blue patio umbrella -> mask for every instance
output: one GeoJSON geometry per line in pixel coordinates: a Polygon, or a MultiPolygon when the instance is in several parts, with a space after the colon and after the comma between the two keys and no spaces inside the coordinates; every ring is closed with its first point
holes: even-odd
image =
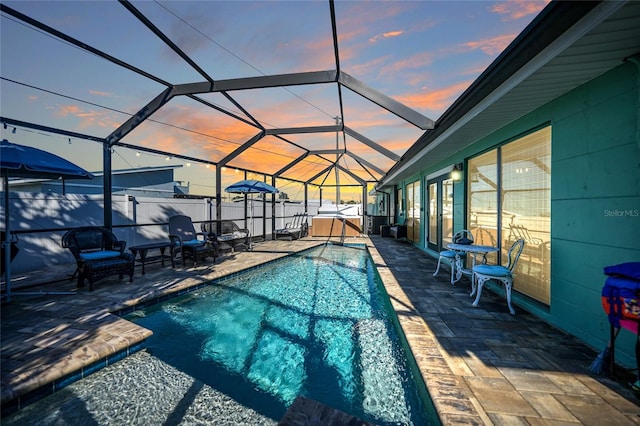
{"type": "Polygon", "coordinates": [[[4,253],[4,261],[6,293],[7,301],[11,301],[11,275],[10,270],[12,241],[10,233],[9,194],[9,177],[21,178],[50,179],[62,178],[64,183],[64,179],[92,179],[93,175],[87,171],[63,158],[51,153],[32,147],[15,144],[5,139],[0,142],[0,172],[3,180],[5,220],[4,240],[2,244],[4,253]]]}
{"type": "Polygon", "coordinates": [[[243,180],[233,184],[226,188],[226,192],[233,193],[247,194],[262,193],[267,193],[274,194],[279,192],[279,190],[272,186],[264,182],[256,180],[243,180]]]}
{"type": "MultiPolygon", "coordinates": [[[[226,188],[225,191],[229,193],[244,194],[255,194],[259,193],[266,194],[274,194],[279,192],[279,190],[272,186],[264,182],[250,179],[251,180],[243,180],[235,183],[226,188]]],[[[252,213],[253,207],[253,203],[250,212],[251,230],[253,234],[253,217],[252,213]]],[[[250,236],[249,242],[251,250],[252,247],[252,240],[250,236]]]]}

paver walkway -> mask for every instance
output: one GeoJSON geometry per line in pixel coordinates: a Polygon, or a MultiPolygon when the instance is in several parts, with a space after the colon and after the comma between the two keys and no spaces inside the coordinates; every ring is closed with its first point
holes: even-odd
{"type": "MultiPolygon", "coordinates": [[[[486,290],[478,308],[471,307],[468,278],[451,287],[446,269],[437,277],[432,276],[437,261],[409,244],[378,236],[354,239],[360,243],[368,243],[374,259],[442,423],[447,424],[582,424],[587,425],[640,424],[640,401],[623,380],[617,382],[588,374],[588,367],[595,357],[596,352],[517,307],[515,316],[510,315],[503,299],[486,290]]],[[[255,251],[231,254],[214,264],[204,263],[195,268],[149,266],[144,277],[137,269],[133,284],[101,281],[93,293],[83,290],[72,296],[17,296],[12,304],[2,306],[1,355],[3,409],[11,409],[16,396],[28,393],[67,374],[146,337],[147,331],[109,313],[114,310],[178,291],[324,242],[311,238],[300,241],[269,241],[255,245],[255,251]]],[[[41,287],[37,290],[74,290],[74,283],[64,280],[41,287]]]]}
{"type": "Polygon", "coordinates": [[[597,353],[574,338],[552,327],[517,307],[515,317],[509,314],[504,297],[485,291],[478,308],[471,307],[470,281],[466,278],[452,286],[449,281],[448,269],[433,277],[437,260],[408,244],[373,236],[372,241],[380,255],[379,268],[391,297],[417,361],[443,424],[547,425],[551,424],[618,425],[640,424],[640,401],[624,382],[616,382],[589,374],[589,367],[597,353]]]}

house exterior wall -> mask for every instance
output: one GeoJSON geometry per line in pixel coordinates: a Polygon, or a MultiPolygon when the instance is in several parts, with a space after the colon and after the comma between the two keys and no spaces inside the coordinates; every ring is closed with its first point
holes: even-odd
{"type": "MultiPolygon", "coordinates": [[[[551,304],[547,306],[523,297],[514,296],[520,306],[598,349],[605,347],[609,337],[609,324],[600,299],[606,277],[603,273],[603,267],[631,261],[640,261],[640,142],[638,135],[640,93],[638,68],[630,61],[564,95],[475,143],[452,157],[421,172],[423,201],[426,196],[424,178],[435,171],[464,160],[543,126],[550,125],[552,133],[551,212],[551,304]]],[[[454,186],[454,230],[466,227],[466,177],[454,186]]],[[[616,342],[616,359],[624,364],[635,367],[635,336],[623,331],[616,342]]],[[[424,229],[418,247],[432,254],[437,255],[425,248],[424,229]]],[[[415,180],[417,175],[397,183],[403,186],[415,180]]],[[[421,222],[426,226],[425,211],[421,222]]]]}
{"type": "MultiPolygon", "coordinates": [[[[582,86],[552,103],[541,111],[550,115],[552,123],[552,288],[551,319],[563,328],[591,344],[602,347],[608,337],[609,325],[600,301],[601,290],[605,280],[603,267],[640,259],[640,147],[638,139],[638,70],[635,65],[628,63],[582,86]]],[[[634,359],[635,336],[621,332],[616,353],[623,352],[630,360],[634,359]]]]}
{"type": "MultiPolygon", "coordinates": [[[[177,185],[174,179],[174,168],[170,169],[152,170],[147,169],[116,173],[112,176],[112,186],[113,194],[124,195],[137,195],[149,197],[159,197],[172,198],[175,192],[189,194],[189,186],[177,185]]],[[[67,179],[64,183],[65,193],[70,194],[99,195],[103,194],[103,188],[104,176],[96,175],[92,180],[76,179],[67,179]]],[[[18,191],[39,193],[62,194],[63,190],[63,181],[59,179],[39,180],[22,182],[18,184],[14,182],[11,186],[13,191],[18,191]]]]}

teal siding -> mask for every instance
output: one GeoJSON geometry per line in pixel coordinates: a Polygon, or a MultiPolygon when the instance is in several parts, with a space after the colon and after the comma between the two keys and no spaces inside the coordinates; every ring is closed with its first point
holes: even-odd
{"type": "Polygon", "coordinates": [[[465,208],[466,204],[466,187],[463,180],[461,180],[460,183],[454,183],[453,218],[453,231],[454,233],[462,229],[466,229],[469,227],[466,223],[466,212],[465,208]]]}
{"type": "MultiPolygon", "coordinates": [[[[610,327],[600,301],[600,293],[606,278],[602,271],[605,266],[628,261],[640,261],[640,147],[636,138],[638,106],[638,70],[633,64],[624,64],[616,69],[580,87],[545,107],[550,112],[553,128],[552,141],[552,279],[550,321],[597,348],[605,347],[610,327]]],[[[631,366],[635,360],[635,336],[623,331],[618,340],[617,358],[631,366]]]]}
{"type": "MultiPolygon", "coordinates": [[[[640,261],[640,143],[637,132],[639,104],[638,69],[630,62],[623,65],[581,86],[474,144],[446,161],[452,164],[510,140],[521,134],[550,123],[552,127],[551,232],[552,265],[551,276],[551,305],[547,307],[521,297],[515,297],[520,305],[560,328],[574,335],[597,349],[603,349],[608,339],[609,325],[600,300],[601,289],[606,278],[602,271],[605,266],[631,261],[640,261]]],[[[635,366],[635,336],[623,331],[617,341],[616,357],[621,363],[635,366]]],[[[455,186],[454,224],[456,229],[463,227],[465,217],[464,182],[455,186]]],[[[425,171],[425,174],[442,167],[441,163],[425,171]]]]}

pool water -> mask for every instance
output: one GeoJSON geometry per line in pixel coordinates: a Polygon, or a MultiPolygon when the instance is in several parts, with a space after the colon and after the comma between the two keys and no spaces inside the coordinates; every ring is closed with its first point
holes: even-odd
{"type": "Polygon", "coordinates": [[[304,252],[219,282],[175,299],[134,312],[126,318],[153,331],[146,350],[153,356],[229,397],[263,416],[276,420],[280,419],[297,396],[302,395],[379,425],[428,424],[427,414],[419,392],[420,381],[414,381],[404,349],[393,323],[387,298],[368,252],[362,247],[328,245],[304,252]]]}

